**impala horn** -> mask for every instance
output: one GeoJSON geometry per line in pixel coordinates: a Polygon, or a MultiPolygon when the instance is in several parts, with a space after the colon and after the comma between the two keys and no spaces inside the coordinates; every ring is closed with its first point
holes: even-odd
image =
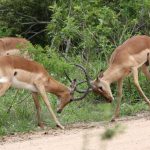
{"type": "Polygon", "coordinates": [[[70,81],[68,82],[71,82],[71,87],[70,85],[71,91],[72,93],[77,92],[84,95],[80,96],[82,97],[73,98],[72,102],[73,101],[76,101],[84,99],[88,94],[91,90],[92,91],[90,82],[90,78],[85,68],[82,66],[78,64],[72,64],[75,66],[79,68],[83,72],[85,76],[85,80],[77,82],[77,81],[75,78],[73,81],[65,71],[66,78],[70,81]],[[77,88],[79,85],[84,84],[82,83],[87,83],[87,87],[88,85],[87,89],[82,90],[77,88]]]}

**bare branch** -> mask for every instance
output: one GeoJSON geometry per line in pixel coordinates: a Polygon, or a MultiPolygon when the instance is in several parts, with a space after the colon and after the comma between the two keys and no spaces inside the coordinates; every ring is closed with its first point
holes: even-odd
{"type": "Polygon", "coordinates": [[[46,31],[48,29],[44,29],[38,32],[33,32],[36,33],[28,38],[29,40],[33,38],[35,36],[46,31]]]}

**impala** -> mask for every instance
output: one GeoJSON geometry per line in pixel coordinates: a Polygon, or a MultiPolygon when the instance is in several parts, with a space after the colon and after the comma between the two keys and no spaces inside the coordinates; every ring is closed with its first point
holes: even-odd
{"type": "Polygon", "coordinates": [[[73,79],[71,86],[67,87],[50,76],[43,66],[40,64],[34,61],[29,60],[22,57],[16,56],[1,56],[0,59],[0,96],[4,95],[7,90],[11,87],[21,88],[26,89],[32,92],[32,96],[37,110],[37,114],[38,124],[39,126],[43,127],[43,124],[41,120],[40,113],[41,110],[40,105],[38,98],[38,95],[41,95],[43,100],[45,103],[54,120],[59,127],[63,129],[64,128],[60,123],[56,117],[55,114],[52,109],[47,96],[46,92],[48,92],[56,95],[57,96],[60,103],[58,107],[58,112],[61,112],[66,105],[72,101],[80,100],[80,99],[84,98],[87,93],[89,89],[87,89],[87,90],[82,97],[76,98],[73,97],[74,91],[76,90],[77,86],[77,81],[73,79]]]}
{"type": "Polygon", "coordinates": [[[24,49],[27,44],[28,42],[29,44],[29,41],[23,38],[13,37],[3,37],[5,38],[0,38],[0,54],[1,56],[8,55],[17,55],[21,54],[20,50],[23,48],[24,49]]]}
{"type": "Polygon", "coordinates": [[[118,86],[117,103],[117,105],[114,116],[111,121],[115,121],[116,118],[119,117],[120,105],[122,96],[122,92],[123,80],[126,76],[132,73],[134,81],[134,83],[139,93],[144,99],[146,103],[150,106],[150,102],[149,100],[144,93],[141,88],[138,79],[138,70],[140,67],[142,71],[149,80],[150,78],[150,73],[148,69],[148,67],[150,64],[150,37],[143,35],[138,35],[140,36],[135,36],[131,38],[126,41],[121,45],[115,49],[111,56],[109,66],[107,70],[99,75],[95,80],[91,81],[92,87],[94,91],[102,95],[110,102],[112,102],[114,98],[112,94],[110,86],[112,82],[117,82],[118,86]]]}

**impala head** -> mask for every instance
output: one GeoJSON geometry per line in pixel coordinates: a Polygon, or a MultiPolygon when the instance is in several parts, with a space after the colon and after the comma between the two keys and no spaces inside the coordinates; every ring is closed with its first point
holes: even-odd
{"type": "Polygon", "coordinates": [[[95,80],[91,81],[92,88],[95,93],[96,91],[96,93],[101,95],[105,97],[108,102],[112,102],[114,98],[113,97],[110,87],[110,84],[102,78],[103,76],[102,72],[95,80]]]}
{"type": "Polygon", "coordinates": [[[61,113],[65,106],[71,102],[76,101],[78,101],[84,99],[88,94],[91,90],[91,88],[89,78],[87,73],[85,69],[85,68],[80,65],[75,64],[75,66],[80,68],[84,73],[86,78],[86,80],[77,82],[77,80],[76,79],[72,80],[70,78],[65,71],[65,74],[67,78],[71,83],[70,87],[69,87],[67,91],[66,89],[59,98],[58,104],[59,102],[57,112],[60,113],[61,113]],[[83,90],[80,90],[76,87],[79,87],[77,86],[83,83],[84,83],[86,82],[88,86],[87,89],[83,90]],[[84,94],[80,97],[75,97],[74,94],[76,92],[80,93],[78,94],[84,94]]]}
{"type": "Polygon", "coordinates": [[[63,92],[62,93],[58,98],[59,98],[58,104],[57,113],[61,113],[64,107],[68,104],[73,101],[73,95],[75,90],[76,84],[76,80],[74,79],[71,84],[70,88],[68,88],[63,92]]]}

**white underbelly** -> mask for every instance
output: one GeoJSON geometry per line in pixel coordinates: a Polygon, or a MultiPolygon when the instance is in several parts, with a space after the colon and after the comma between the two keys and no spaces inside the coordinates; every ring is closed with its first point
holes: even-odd
{"type": "Polygon", "coordinates": [[[37,88],[32,84],[27,83],[20,81],[15,78],[13,78],[12,81],[12,87],[13,87],[21,89],[26,89],[33,92],[38,92],[37,88]]]}

